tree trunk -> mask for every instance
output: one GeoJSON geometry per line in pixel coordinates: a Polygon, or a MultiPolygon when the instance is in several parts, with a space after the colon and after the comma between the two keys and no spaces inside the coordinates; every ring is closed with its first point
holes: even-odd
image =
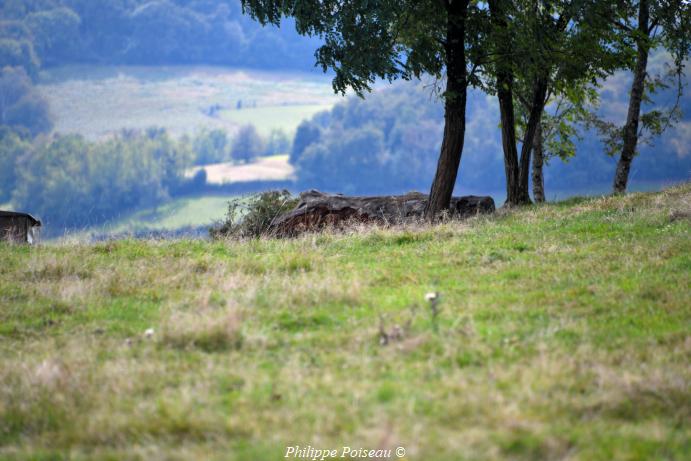
{"type": "Polygon", "coordinates": [[[511,205],[515,205],[519,204],[519,172],[520,168],[516,146],[515,124],[514,113],[512,87],[512,82],[510,76],[506,75],[502,75],[497,78],[499,88],[497,94],[500,109],[502,145],[504,156],[504,160],[506,180],[506,194],[507,192],[506,204],[511,205]]]}
{"type": "Polygon", "coordinates": [[[530,159],[536,132],[541,123],[541,119],[545,105],[548,86],[546,78],[538,78],[534,84],[529,117],[526,127],[525,134],[521,151],[519,177],[519,194],[518,199],[520,204],[527,204],[531,203],[529,193],[530,159]]]}
{"type": "Polygon", "coordinates": [[[533,196],[536,203],[541,203],[545,202],[544,187],[543,166],[544,162],[543,153],[542,124],[540,123],[536,128],[533,150],[532,176],[533,184],[533,196]]]}
{"type": "Polygon", "coordinates": [[[636,37],[637,51],[637,57],[633,80],[630,93],[630,98],[626,124],[624,129],[622,153],[617,165],[614,179],[613,190],[614,194],[622,194],[626,191],[631,164],[636,151],[641,103],[643,98],[647,64],[649,51],[649,7],[648,0],[640,0],[639,9],[638,31],[640,35],[636,37]]]}
{"type": "Polygon", "coordinates": [[[449,208],[450,203],[458,172],[463,149],[465,130],[465,118],[467,94],[467,83],[465,49],[465,27],[468,4],[468,0],[446,2],[448,20],[445,45],[447,70],[447,81],[445,97],[445,125],[442,146],[435,176],[430,193],[430,197],[425,209],[425,218],[431,221],[441,212],[449,208]]]}
{"type": "Polygon", "coordinates": [[[496,76],[497,96],[500,110],[502,145],[504,160],[506,180],[506,205],[519,205],[519,181],[520,169],[516,144],[515,124],[513,100],[513,75],[510,62],[507,62],[511,52],[507,21],[500,0],[490,0],[489,5],[491,21],[495,31],[495,43],[498,55],[496,67],[496,76]]]}

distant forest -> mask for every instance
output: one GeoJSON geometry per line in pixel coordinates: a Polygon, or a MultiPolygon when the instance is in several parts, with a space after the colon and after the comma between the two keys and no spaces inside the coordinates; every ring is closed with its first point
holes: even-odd
{"type": "MultiPolygon", "coordinates": [[[[438,160],[443,128],[443,104],[425,84],[402,82],[362,98],[353,97],[338,105],[331,111],[318,114],[298,127],[290,159],[297,168],[301,188],[309,187],[348,194],[400,193],[412,190],[428,191],[438,160]]],[[[471,91],[469,96],[466,144],[457,186],[465,193],[502,193],[504,181],[501,141],[497,134],[499,112],[492,99],[478,91],[471,91]]],[[[617,160],[605,154],[603,146],[596,133],[576,124],[573,138],[575,155],[561,159],[557,152],[547,150],[545,179],[548,198],[556,192],[586,191],[594,186],[609,185],[617,160]]],[[[691,157],[688,147],[680,150],[673,133],[663,139],[657,139],[650,145],[642,145],[632,173],[635,182],[687,181],[691,172],[691,157]]],[[[603,94],[602,106],[608,107],[620,103],[612,94],[603,94]]],[[[684,114],[691,112],[687,95],[682,101],[684,114]]]]}
{"type": "Polygon", "coordinates": [[[231,140],[223,130],[202,131],[192,138],[185,136],[178,139],[172,137],[163,128],[151,128],[145,131],[124,130],[103,141],[91,142],[76,134],[40,136],[33,140],[20,132],[6,127],[0,127],[0,204],[9,201],[18,208],[30,210],[51,225],[53,234],[65,229],[87,227],[101,223],[140,208],[156,207],[175,196],[204,193],[206,185],[206,173],[203,168],[190,178],[185,176],[185,170],[194,164],[207,164],[215,162],[253,162],[257,156],[288,152],[290,143],[281,132],[275,132],[267,138],[261,137],[252,125],[245,125],[231,140]]]}
{"type": "Polygon", "coordinates": [[[41,67],[80,63],[144,65],[181,64],[199,64],[310,70],[314,65],[315,40],[298,36],[289,21],[280,28],[261,26],[241,12],[240,1],[230,0],[4,0],[0,9],[0,62],[4,65],[21,66],[34,78],[41,67]]]}

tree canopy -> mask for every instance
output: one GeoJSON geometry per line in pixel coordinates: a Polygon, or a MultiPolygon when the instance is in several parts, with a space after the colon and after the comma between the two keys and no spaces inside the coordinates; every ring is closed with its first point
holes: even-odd
{"type": "Polygon", "coordinates": [[[335,74],[333,85],[335,91],[343,93],[352,88],[361,97],[379,79],[390,81],[430,75],[438,78],[445,77],[446,89],[441,94],[445,101],[446,126],[443,133],[438,164],[427,204],[426,217],[432,219],[449,205],[463,150],[467,87],[474,82],[472,71],[469,76],[468,69],[481,29],[475,25],[482,16],[482,4],[465,0],[347,0],[335,1],[303,0],[242,0],[243,9],[263,24],[280,24],[284,17],[295,17],[295,27],[300,34],[319,37],[323,43],[315,52],[316,63],[325,71],[332,70],[335,74]]]}
{"type": "Polygon", "coordinates": [[[27,73],[20,67],[5,67],[0,72],[0,127],[7,127],[19,132],[24,135],[33,136],[51,131],[53,124],[47,101],[35,90],[27,73]]]}
{"type": "Polygon", "coordinates": [[[311,51],[317,44],[313,41],[299,37],[291,28],[262,28],[241,13],[240,0],[7,0],[0,3],[0,61],[3,65],[22,66],[33,79],[41,67],[80,63],[115,64],[198,64],[239,65],[258,68],[298,68],[306,70],[312,68],[311,51]]]}

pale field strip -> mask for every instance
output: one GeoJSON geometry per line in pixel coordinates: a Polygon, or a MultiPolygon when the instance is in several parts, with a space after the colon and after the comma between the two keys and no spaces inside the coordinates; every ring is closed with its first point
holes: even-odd
{"type": "Polygon", "coordinates": [[[188,170],[185,175],[190,178],[198,171],[202,169],[206,170],[207,176],[207,183],[212,184],[219,184],[236,183],[258,181],[279,181],[295,179],[295,171],[293,166],[289,163],[287,154],[276,156],[260,158],[255,162],[247,164],[235,164],[232,162],[212,164],[199,167],[195,167],[188,170]]]}
{"type": "Polygon", "coordinates": [[[288,72],[263,72],[230,68],[196,67],[69,66],[49,70],[42,73],[38,89],[48,100],[55,119],[55,133],[78,133],[90,139],[104,138],[123,129],[145,129],[153,126],[166,128],[174,136],[191,135],[203,129],[221,128],[233,133],[243,124],[254,124],[261,133],[267,134],[274,129],[282,129],[291,136],[301,121],[331,107],[343,99],[333,94],[330,77],[317,74],[288,72]],[[238,110],[238,101],[243,108],[238,110]],[[210,116],[210,108],[215,108],[210,116]]]}

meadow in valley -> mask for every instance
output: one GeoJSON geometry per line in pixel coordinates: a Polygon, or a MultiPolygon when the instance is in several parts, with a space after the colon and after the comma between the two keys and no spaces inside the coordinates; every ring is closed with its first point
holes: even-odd
{"type": "Polygon", "coordinates": [[[192,135],[201,129],[222,129],[234,132],[242,125],[253,124],[261,134],[268,135],[272,129],[280,129],[292,135],[301,121],[321,111],[327,110],[342,99],[333,94],[328,77],[304,72],[278,71],[261,71],[232,68],[193,66],[65,66],[42,71],[37,90],[48,100],[56,122],[54,130],[61,133],[78,133],[89,139],[98,139],[123,129],[146,129],[152,127],[163,127],[174,136],[192,135]]]}

